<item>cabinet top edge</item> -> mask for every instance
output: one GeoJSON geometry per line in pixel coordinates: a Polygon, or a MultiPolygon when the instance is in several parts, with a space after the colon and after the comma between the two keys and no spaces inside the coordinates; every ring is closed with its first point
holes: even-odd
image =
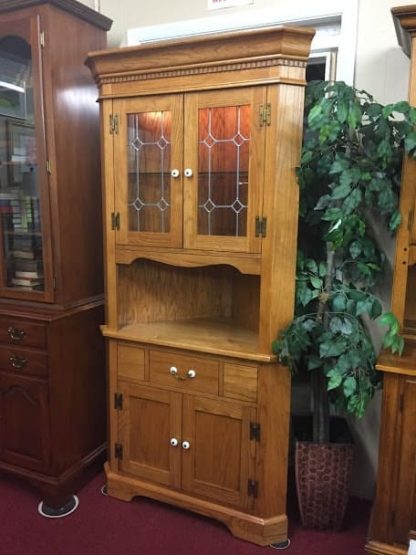
{"type": "Polygon", "coordinates": [[[76,0],[2,0],[0,3],[0,14],[15,11],[40,5],[51,5],[70,13],[106,31],[110,30],[113,21],[109,18],[76,0]]]}
{"type": "Polygon", "coordinates": [[[398,6],[391,9],[397,37],[399,44],[403,49],[406,54],[410,57],[411,49],[411,40],[416,32],[416,5],[409,5],[405,6],[398,6]]]}
{"type": "Polygon", "coordinates": [[[188,66],[231,62],[236,59],[249,61],[265,57],[288,59],[292,62],[306,62],[309,55],[311,42],[315,33],[313,28],[281,25],[254,29],[213,33],[177,39],[171,39],[146,43],[141,45],[102,50],[89,53],[85,62],[95,77],[115,75],[131,72],[168,68],[175,65],[188,66]]]}

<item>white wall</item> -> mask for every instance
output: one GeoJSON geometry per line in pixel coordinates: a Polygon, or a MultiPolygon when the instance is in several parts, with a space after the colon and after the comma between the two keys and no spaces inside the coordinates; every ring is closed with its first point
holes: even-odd
{"type": "MultiPolygon", "coordinates": [[[[398,45],[390,10],[393,6],[415,4],[416,0],[313,0],[255,0],[252,5],[241,8],[230,8],[220,11],[207,9],[207,0],[160,0],[156,3],[139,0],[80,0],[114,20],[112,28],[108,35],[108,47],[115,47],[126,43],[127,29],[173,22],[189,19],[241,13],[247,11],[253,13],[260,10],[268,11],[273,21],[287,21],[320,17],[324,14],[349,13],[348,17],[355,17],[353,24],[357,21],[356,35],[352,41],[350,31],[344,39],[351,41],[343,46],[342,63],[351,64],[351,78],[357,88],[365,89],[383,104],[393,102],[407,98],[409,67],[409,61],[398,45]],[[351,12],[352,3],[355,11],[351,12]]],[[[363,420],[354,424],[354,433],[358,448],[358,456],[352,493],[371,498],[374,492],[377,463],[378,437],[380,414],[380,395],[377,395],[363,420]]]]}

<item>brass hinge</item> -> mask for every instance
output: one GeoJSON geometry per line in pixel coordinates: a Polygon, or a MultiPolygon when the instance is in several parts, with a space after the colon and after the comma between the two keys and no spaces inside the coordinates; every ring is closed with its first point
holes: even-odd
{"type": "Polygon", "coordinates": [[[120,393],[115,393],[114,398],[114,408],[118,410],[122,410],[123,408],[123,395],[120,393]]]}
{"type": "Polygon", "coordinates": [[[119,443],[115,443],[115,447],[114,454],[115,458],[121,460],[123,459],[123,445],[119,443]]]}
{"type": "Polygon", "coordinates": [[[254,480],[248,480],[248,496],[251,497],[257,498],[258,494],[258,482],[254,480]]]}
{"type": "Polygon", "coordinates": [[[259,123],[260,127],[266,126],[270,126],[271,124],[271,104],[267,103],[268,104],[261,104],[259,107],[259,123]]]}
{"type": "Polygon", "coordinates": [[[114,213],[114,211],[111,215],[111,226],[112,230],[120,230],[120,213],[114,213]]]}
{"type": "Polygon", "coordinates": [[[254,440],[258,442],[260,441],[260,424],[256,422],[250,422],[250,440],[254,440]]]}
{"type": "Polygon", "coordinates": [[[42,32],[40,32],[40,45],[41,47],[45,47],[45,34],[42,30],[42,32]]]}
{"type": "Polygon", "coordinates": [[[110,134],[118,134],[119,132],[119,119],[118,115],[114,115],[112,113],[109,117],[109,130],[110,134]]]}
{"type": "Polygon", "coordinates": [[[46,170],[48,174],[51,174],[51,165],[50,160],[46,160],[46,170]]]}
{"type": "Polygon", "coordinates": [[[267,218],[265,218],[257,216],[255,222],[255,236],[258,237],[266,237],[267,225],[267,218]]]}

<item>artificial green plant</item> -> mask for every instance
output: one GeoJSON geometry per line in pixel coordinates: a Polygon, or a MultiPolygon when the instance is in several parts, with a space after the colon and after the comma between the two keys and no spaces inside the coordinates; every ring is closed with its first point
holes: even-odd
{"type": "Polygon", "coordinates": [[[391,312],[383,312],[381,301],[375,293],[378,280],[383,275],[384,256],[375,236],[371,223],[374,219],[393,234],[400,224],[399,193],[403,154],[407,150],[412,156],[416,148],[416,111],[406,102],[383,106],[365,91],[359,91],[341,82],[312,82],[306,88],[304,140],[298,176],[300,190],[300,207],[295,318],[272,345],[282,362],[294,372],[308,372],[311,380],[313,423],[313,442],[329,442],[330,403],[344,413],[362,417],[377,388],[376,351],[368,331],[368,321],[373,320],[381,326],[384,346],[394,353],[402,353],[403,344],[398,321],[391,312]]]}

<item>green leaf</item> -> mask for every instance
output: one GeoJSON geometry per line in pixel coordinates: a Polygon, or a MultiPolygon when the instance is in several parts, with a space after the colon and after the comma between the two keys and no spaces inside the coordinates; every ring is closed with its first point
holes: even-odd
{"type": "Polygon", "coordinates": [[[343,199],[349,195],[352,189],[351,185],[349,184],[341,184],[333,189],[332,194],[332,199],[336,200],[341,199],[343,199]]]}
{"type": "Polygon", "coordinates": [[[347,398],[354,394],[357,388],[357,383],[356,379],[352,376],[347,378],[346,378],[343,383],[343,392],[344,394],[347,398]]]}
{"type": "Polygon", "coordinates": [[[331,377],[327,383],[327,390],[329,391],[337,388],[341,385],[342,381],[342,375],[339,375],[338,374],[331,376],[331,377]]]}

